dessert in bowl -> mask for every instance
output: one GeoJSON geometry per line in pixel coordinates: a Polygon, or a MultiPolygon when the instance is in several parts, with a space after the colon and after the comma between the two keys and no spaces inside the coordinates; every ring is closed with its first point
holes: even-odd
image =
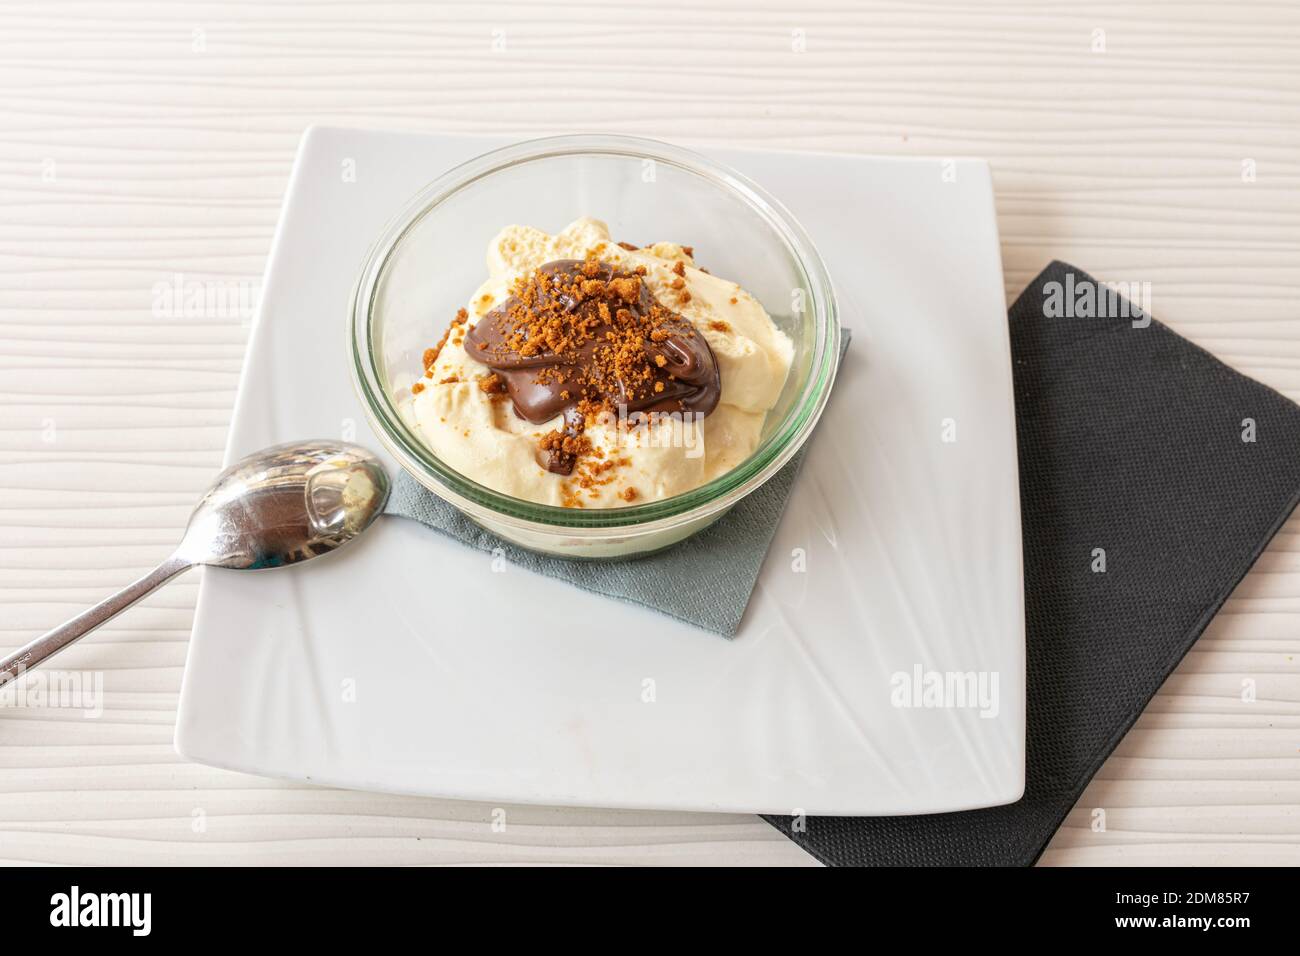
{"type": "Polygon", "coordinates": [[[654,141],[618,136],[578,136],[532,141],[484,155],[449,172],[420,193],[374,244],[356,287],[351,315],[354,377],[375,431],[404,468],[431,491],[492,532],[526,548],[574,558],[624,557],[664,548],[707,526],[784,466],[811,433],[833,383],[840,339],[832,291],[822,261],[794,219],[758,187],[701,156],[654,141]]]}
{"type": "Polygon", "coordinates": [[[571,508],[616,507],[667,498],[697,488],[739,464],[756,449],[766,416],[781,394],[793,356],[793,342],[741,286],[697,268],[691,247],[665,241],[643,247],[615,242],[604,222],[580,218],[553,236],[523,225],[504,228],[487,248],[488,278],[452,319],[441,339],[421,356],[424,373],[400,411],[436,455],[463,475],[497,491],[534,502],[571,508]]]}

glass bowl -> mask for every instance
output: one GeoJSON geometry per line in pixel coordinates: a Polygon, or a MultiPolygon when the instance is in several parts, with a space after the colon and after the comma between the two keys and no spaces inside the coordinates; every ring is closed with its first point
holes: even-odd
{"type": "Polygon", "coordinates": [[[711,524],[785,465],[808,438],[825,405],[835,377],[840,336],[833,291],[824,263],[802,228],[781,205],[751,181],[701,155],[657,141],[617,135],[576,135],[533,140],[487,153],[449,171],[422,190],[379,236],[366,258],[352,298],[350,332],[355,382],[374,431],[404,469],[432,492],[499,537],[531,550],[577,559],[630,557],[668,547],[711,524]],[[644,244],[667,240],[695,247],[699,263],[714,274],[739,284],[759,301],[794,344],[793,363],[783,391],[766,420],[757,449],[747,460],[709,483],[673,497],[628,507],[600,509],[562,508],[511,497],[471,480],[440,461],[398,410],[423,372],[422,357],[486,276],[485,255],[490,240],[506,225],[523,223],[553,234],[583,215],[606,221],[615,239],[644,244]]]}

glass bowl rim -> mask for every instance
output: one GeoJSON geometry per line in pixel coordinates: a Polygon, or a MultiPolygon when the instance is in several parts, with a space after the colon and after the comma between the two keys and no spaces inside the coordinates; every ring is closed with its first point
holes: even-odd
{"type": "Polygon", "coordinates": [[[348,327],[353,382],[379,438],[403,468],[429,489],[474,518],[527,530],[547,530],[574,533],[648,531],[671,527],[728,508],[772,477],[803,445],[823,411],[837,372],[840,333],[834,292],[826,267],[805,231],[782,204],[744,176],[693,151],[653,139],[617,134],[575,134],[527,140],[485,152],[452,168],[419,190],[391,219],[368,250],[352,293],[348,327]],[[805,388],[776,430],[745,461],[704,485],[665,499],[618,508],[586,509],[549,505],[509,496],[472,480],[440,461],[402,418],[380,376],[373,330],[374,304],[388,262],[406,235],[437,207],[462,190],[498,172],[540,160],[582,155],[611,155],[666,163],[698,176],[735,195],[748,204],[782,240],[806,288],[805,308],[814,320],[814,348],[805,388]]]}

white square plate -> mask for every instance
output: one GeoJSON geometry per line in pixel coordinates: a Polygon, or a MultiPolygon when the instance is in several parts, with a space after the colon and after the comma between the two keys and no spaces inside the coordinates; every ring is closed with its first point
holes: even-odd
{"type": "MultiPolygon", "coordinates": [[[[683,810],[873,815],[969,809],[1017,800],[1024,780],[1024,642],[1019,499],[1007,323],[990,176],[986,163],[710,150],[781,198],[808,230],[827,261],[853,342],[737,639],[731,641],[516,568],[494,573],[491,559],[407,520],[386,518],[347,552],[312,565],[257,574],[204,570],[180,704],[175,746],[190,759],[233,769],[340,786],[480,800],[683,810]],[[968,707],[896,707],[894,675],[928,671],[998,675],[997,714],[968,707]],[[558,598],[589,628],[555,627],[532,610],[558,598]],[[497,608],[489,621],[462,597],[477,591],[497,608]]],[[[282,440],[341,435],[378,450],[350,383],[344,324],[351,286],[371,239],[414,192],[453,164],[501,144],[496,140],[316,128],[302,142],[271,255],[231,431],[227,460],[282,440]]]]}

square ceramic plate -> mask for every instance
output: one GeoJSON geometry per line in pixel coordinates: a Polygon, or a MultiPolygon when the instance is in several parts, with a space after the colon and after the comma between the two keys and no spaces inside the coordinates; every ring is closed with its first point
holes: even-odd
{"type": "MultiPolygon", "coordinates": [[[[204,570],[181,696],[175,746],[187,758],[228,768],[331,785],[481,800],[632,808],[866,815],[964,810],[1017,800],[1024,780],[1024,643],[1019,500],[1007,324],[990,174],[986,163],[710,150],[781,198],[806,227],[828,263],[852,344],[738,636],[731,641],[516,568],[493,571],[492,559],[411,522],[387,517],[350,550],[312,565],[257,574],[204,570]],[[969,676],[998,691],[995,706],[918,696],[947,706],[897,706],[929,672],[969,676]],[[587,627],[555,627],[533,610],[558,599],[587,627]]],[[[503,141],[316,128],[302,141],[271,256],[229,438],[228,461],[274,442],[322,436],[346,437],[378,450],[349,381],[345,318],[352,283],[371,239],[412,194],[446,169],[503,141]]]]}

